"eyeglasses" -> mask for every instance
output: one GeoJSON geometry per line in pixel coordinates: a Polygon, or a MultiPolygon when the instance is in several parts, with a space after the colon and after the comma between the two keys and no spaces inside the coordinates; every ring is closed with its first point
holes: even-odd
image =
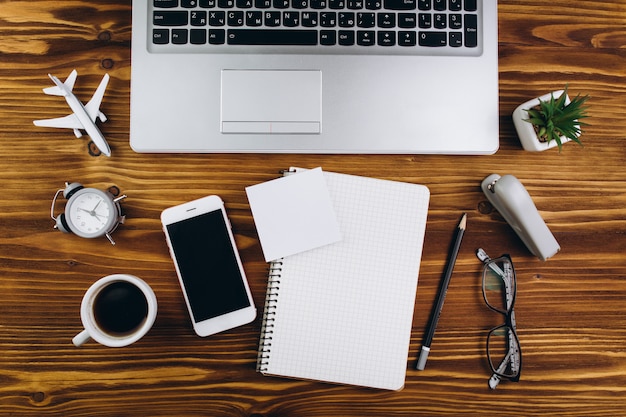
{"type": "Polygon", "coordinates": [[[484,264],[482,279],[482,288],[484,300],[490,309],[504,316],[504,323],[490,330],[487,339],[487,358],[493,374],[489,380],[490,389],[495,389],[503,377],[514,382],[519,382],[521,372],[522,360],[520,343],[516,330],[514,307],[516,295],[516,278],[514,268],[510,256],[506,254],[496,259],[491,259],[483,249],[478,249],[477,256],[484,264]]]}

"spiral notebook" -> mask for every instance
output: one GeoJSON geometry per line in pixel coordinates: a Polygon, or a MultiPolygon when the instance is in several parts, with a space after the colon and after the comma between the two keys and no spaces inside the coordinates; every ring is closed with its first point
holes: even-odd
{"type": "Polygon", "coordinates": [[[263,374],[395,390],[404,387],[414,308],[430,193],[426,186],[329,172],[323,172],[343,236],[342,241],[283,258],[270,264],[270,268],[257,365],[257,370],[263,374]]]}

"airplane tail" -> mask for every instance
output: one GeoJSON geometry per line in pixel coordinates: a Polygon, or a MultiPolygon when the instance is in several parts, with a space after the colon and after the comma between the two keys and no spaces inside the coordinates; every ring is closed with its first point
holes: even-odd
{"type": "Polygon", "coordinates": [[[63,96],[64,94],[59,87],[55,86],[51,87],[45,88],[43,90],[45,94],[50,95],[59,96],[63,96]]]}
{"type": "MultiPolygon", "coordinates": [[[[63,83],[68,90],[72,91],[75,82],[77,77],[77,71],[73,70],[68,77],[64,83],[63,83]]],[[[43,89],[44,93],[49,95],[62,96],[66,94],[62,89],[55,85],[56,86],[45,88],[43,89]]],[[[60,84],[60,81],[55,77],[49,74],[49,76],[56,84],[60,84]]]]}

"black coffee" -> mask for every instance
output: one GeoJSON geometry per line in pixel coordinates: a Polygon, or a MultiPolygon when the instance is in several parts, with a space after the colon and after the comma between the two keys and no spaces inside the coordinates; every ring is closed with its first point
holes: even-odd
{"type": "Polygon", "coordinates": [[[142,324],[146,317],[148,312],[148,303],[142,291],[132,283],[121,281],[109,284],[98,293],[94,302],[94,313],[95,319],[99,327],[105,332],[117,336],[122,336],[130,333],[142,324]]]}

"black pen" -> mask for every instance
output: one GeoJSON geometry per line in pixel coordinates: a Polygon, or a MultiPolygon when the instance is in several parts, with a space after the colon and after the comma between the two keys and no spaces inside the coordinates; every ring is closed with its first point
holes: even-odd
{"type": "Polygon", "coordinates": [[[446,270],[442,280],[437,302],[432,312],[430,321],[426,336],[422,345],[421,350],[417,364],[416,369],[423,370],[427,360],[431,344],[443,306],[451,277],[464,233],[466,228],[467,214],[464,213],[458,225],[455,239],[450,254],[446,270]]]}

